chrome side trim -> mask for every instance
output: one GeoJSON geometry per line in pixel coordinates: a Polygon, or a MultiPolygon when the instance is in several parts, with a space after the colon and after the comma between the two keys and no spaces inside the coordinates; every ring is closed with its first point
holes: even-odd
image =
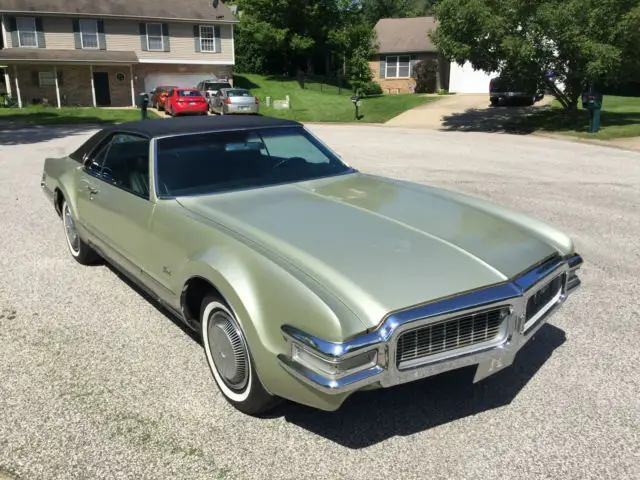
{"type": "Polygon", "coordinates": [[[344,342],[330,342],[306,333],[290,325],[281,326],[284,338],[290,348],[293,341],[310,347],[319,355],[330,361],[341,360],[372,349],[379,349],[378,365],[371,368],[340,379],[327,378],[292,360],[290,356],[282,354],[278,355],[281,366],[293,376],[326,393],[333,394],[356,390],[364,386],[375,383],[388,387],[469,365],[478,364],[475,381],[480,380],[512,364],[516,353],[557,310],[580,282],[575,273],[584,260],[577,254],[567,258],[556,256],[549,258],[508,282],[496,285],[393,313],[377,329],[344,342]],[[398,336],[408,330],[487,308],[497,308],[505,306],[510,307],[510,314],[504,321],[504,334],[494,341],[454,350],[430,358],[416,359],[405,365],[396,365],[396,347],[398,336]],[[536,315],[526,322],[527,301],[541,289],[561,274],[565,277],[560,290],[536,315]],[[578,279],[572,283],[572,278],[578,279]]]}

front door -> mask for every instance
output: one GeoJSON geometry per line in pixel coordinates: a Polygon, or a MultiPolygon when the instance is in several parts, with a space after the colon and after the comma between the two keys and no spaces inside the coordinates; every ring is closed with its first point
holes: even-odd
{"type": "Polygon", "coordinates": [[[97,106],[111,106],[110,91],[109,80],[109,76],[107,72],[94,72],[93,77],[95,93],[96,101],[97,106]]]}

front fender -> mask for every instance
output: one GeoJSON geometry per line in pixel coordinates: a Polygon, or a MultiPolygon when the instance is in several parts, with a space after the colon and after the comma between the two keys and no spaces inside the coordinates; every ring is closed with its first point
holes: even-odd
{"type": "Polygon", "coordinates": [[[209,249],[192,258],[184,270],[184,281],[194,277],[204,278],[217,288],[236,316],[245,334],[258,376],[267,390],[275,395],[325,410],[336,410],[348,395],[326,395],[293,378],[280,365],[277,358],[279,354],[290,354],[288,345],[281,332],[281,325],[289,324],[322,338],[333,341],[342,341],[351,336],[362,331],[362,323],[320,287],[290,272],[243,245],[240,254],[231,255],[226,249],[209,249]]]}

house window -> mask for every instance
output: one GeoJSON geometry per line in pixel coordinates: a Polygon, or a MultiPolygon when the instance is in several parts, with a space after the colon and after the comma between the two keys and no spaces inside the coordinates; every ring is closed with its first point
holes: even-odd
{"type": "Polygon", "coordinates": [[[411,57],[407,55],[408,56],[390,56],[386,57],[386,67],[385,78],[410,78],[410,71],[411,57]]]}
{"type": "Polygon", "coordinates": [[[40,71],[42,72],[38,72],[38,81],[39,87],[48,87],[55,86],[55,76],[53,72],[51,71],[40,71]]]}
{"type": "Polygon", "coordinates": [[[98,35],[97,20],[80,20],[79,22],[81,42],[82,48],[87,49],[95,49],[99,48],[98,35]]]}
{"type": "Polygon", "coordinates": [[[215,45],[215,27],[207,25],[200,25],[200,48],[202,52],[216,52],[215,45]]]}
{"type": "Polygon", "coordinates": [[[149,23],[146,24],[147,42],[147,46],[149,51],[164,51],[164,39],[162,33],[162,24],[149,23]]]}
{"type": "Polygon", "coordinates": [[[18,31],[19,47],[38,47],[36,32],[36,25],[35,18],[29,17],[18,17],[16,20],[16,26],[18,31]]]}

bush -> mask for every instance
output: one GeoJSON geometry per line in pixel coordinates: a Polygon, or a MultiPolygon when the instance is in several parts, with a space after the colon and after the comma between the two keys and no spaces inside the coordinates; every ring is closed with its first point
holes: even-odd
{"type": "Polygon", "coordinates": [[[381,95],[383,92],[381,87],[377,82],[373,81],[370,81],[366,83],[361,87],[361,92],[363,96],[381,95]]]}
{"type": "Polygon", "coordinates": [[[438,62],[435,60],[422,60],[415,65],[414,72],[416,79],[416,93],[436,93],[438,62]]]}

